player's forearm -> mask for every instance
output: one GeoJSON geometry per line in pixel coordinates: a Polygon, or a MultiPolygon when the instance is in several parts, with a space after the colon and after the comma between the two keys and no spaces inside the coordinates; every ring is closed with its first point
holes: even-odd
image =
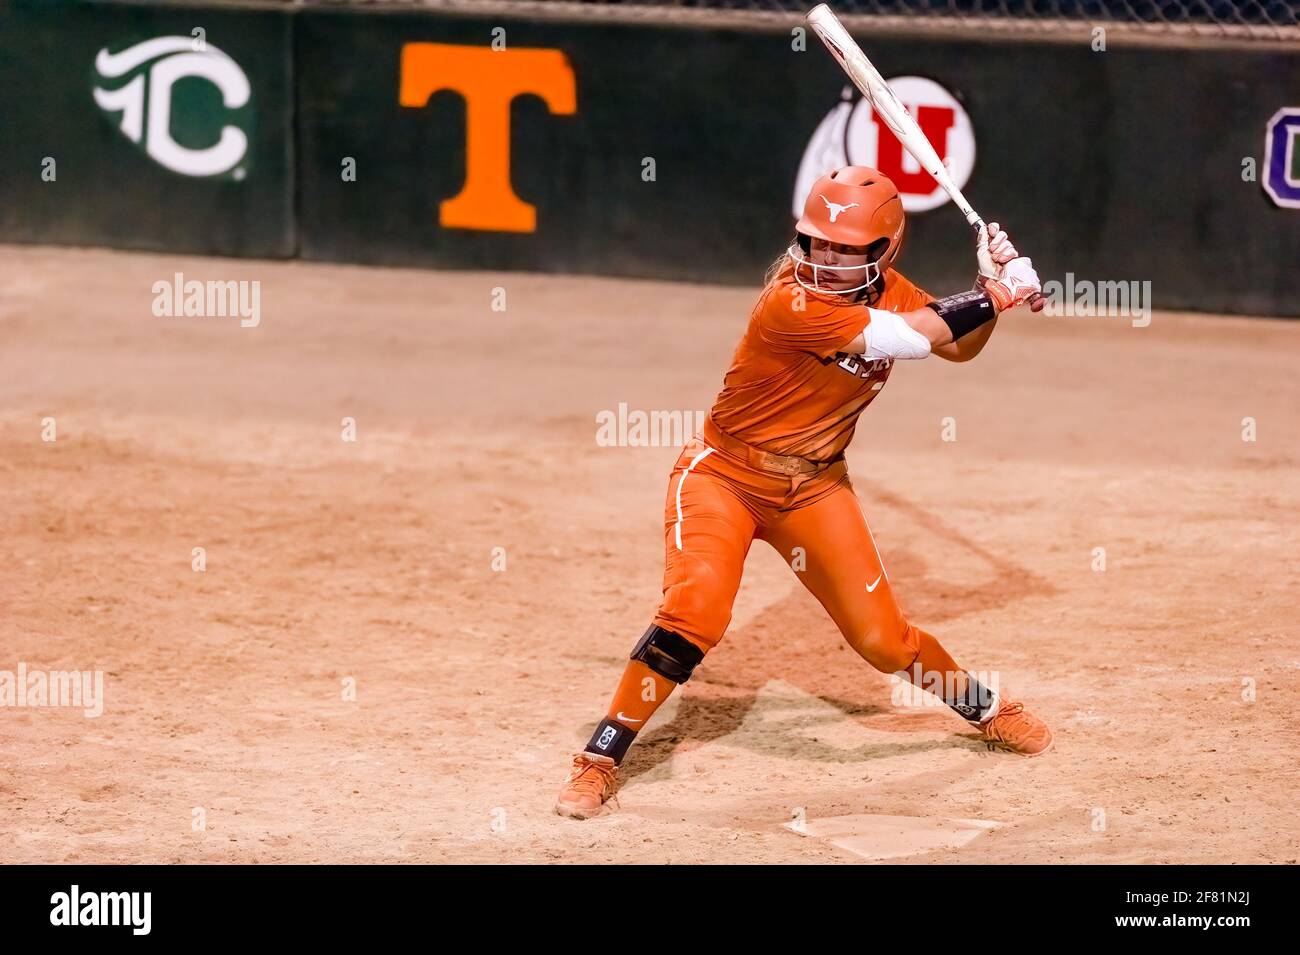
{"type": "Polygon", "coordinates": [[[900,317],[912,328],[925,337],[929,342],[932,350],[951,342],[952,338],[951,330],[934,310],[927,306],[900,314],[900,317]]]}
{"type": "Polygon", "coordinates": [[[1002,267],[996,279],[986,280],[980,288],[931,301],[922,308],[899,313],[869,308],[869,322],[862,332],[839,350],[872,358],[921,359],[937,351],[944,357],[967,360],[977,354],[987,340],[992,324],[999,312],[1022,302],[1041,287],[1029,258],[1018,258],[1002,267]],[[976,334],[983,328],[982,334],[965,345],[944,349],[976,334]]]}
{"type": "Polygon", "coordinates": [[[932,353],[944,354],[943,349],[954,347],[954,331],[965,334],[961,323],[954,319],[950,310],[946,312],[930,305],[921,308],[903,312],[894,312],[870,309],[871,321],[861,334],[838,350],[851,354],[863,354],[870,358],[921,359],[932,353]]]}
{"type": "Polygon", "coordinates": [[[959,362],[969,361],[975,357],[981,352],[991,336],[997,322],[996,317],[959,339],[934,348],[933,352],[938,356],[950,361],[959,362]]]}

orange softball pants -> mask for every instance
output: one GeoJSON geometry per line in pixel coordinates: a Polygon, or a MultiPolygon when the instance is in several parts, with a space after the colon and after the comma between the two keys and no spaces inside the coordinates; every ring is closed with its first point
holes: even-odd
{"type": "Polygon", "coordinates": [[[703,432],[685,446],[671,474],[665,509],[666,559],[662,601],[653,623],[687,638],[705,652],[719,643],[727,628],[749,547],[758,538],[774,547],[830,615],[852,648],[878,670],[889,673],[907,670],[920,654],[923,641],[933,640],[908,622],[895,600],[886,572],[842,459],[811,472],[792,473],[798,461],[763,454],[721,434],[709,419],[703,432]]]}

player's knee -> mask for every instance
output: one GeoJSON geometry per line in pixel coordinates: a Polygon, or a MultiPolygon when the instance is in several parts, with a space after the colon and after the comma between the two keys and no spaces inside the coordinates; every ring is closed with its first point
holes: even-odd
{"type": "Polygon", "coordinates": [[[892,674],[908,669],[916,658],[920,649],[919,632],[903,619],[886,625],[872,623],[860,634],[849,639],[850,645],[872,666],[883,673],[892,674]]]}
{"type": "Polygon", "coordinates": [[[705,651],[684,636],[653,623],[632,651],[630,658],[643,663],[651,670],[676,684],[683,684],[689,679],[694,669],[703,659],[705,651]]]}
{"type": "Polygon", "coordinates": [[[722,638],[730,622],[730,601],[720,597],[716,588],[703,586],[697,580],[687,583],[670,587],[656,617],[655,623],[667,630],[686,638],[706,651],[717,645],[722,638]]]}

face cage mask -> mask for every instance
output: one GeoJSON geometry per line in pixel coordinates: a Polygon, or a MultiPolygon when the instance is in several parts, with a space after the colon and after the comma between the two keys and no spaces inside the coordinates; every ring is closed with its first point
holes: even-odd
{"type": "Polygon", "coordinates": [[[796,240],[786,252],[795,264],[794,276],[798,284],[810,291],[822,294],[837,295],[849,295],[870,288],[876,284],[880,277],[879,260],[860,265],[846,266],[832,266],[813,263],[804,257],[802,250],[796,240]],[[822,288],[819,283],[819,271],[825,271],[833,273],[844,272],[858,269],[863,270],[866,281],[854,287],[843,289],[822,288]],[[800,267],[809,267],[813,274],[811,286],[800,277],[800,267]]]}

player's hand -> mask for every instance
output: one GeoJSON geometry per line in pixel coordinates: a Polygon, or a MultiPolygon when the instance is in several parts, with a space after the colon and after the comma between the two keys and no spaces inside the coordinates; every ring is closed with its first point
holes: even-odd
{"type": "Polygon", "coordinates": [[[1001,265],[997,279],[985,279],[984,288],[999,312],[1024,302],[1037,293],[1041,293],[1041,283],[1029,257],[1016,257],[1001,265]]]}
{"type": "MultiPolygon", "coordinates": [[[[987,251],[996,268],[996,274],[993,278],[1000,277],[1004,265],[1020,257],[1019,252],[1011,242],[1008,235],[997,222],[987,224],[988,236],[987,251]]],[[[1042,311],[1046,304],[1046,300],[1040,291],[1030,295],[1028,302],[1032,310],[1036,312],[1042,311]]]]}
{"type": "Polygon", "coordinates": [[[998,265],[1004,265],[1020,255],[1006,233],[997,222],[987,224],[988,236],[988,248],[993,261],[998,265]]]}
{"type": "Polygon", "coordinates": [[[1006,233],[997,222],[987,224],[985,228],[977,233],[977,261],[979,265],[979,274],[981,281],[995,280],[1000,276],[1001,266],[1020,255],[1006,233]]]}

